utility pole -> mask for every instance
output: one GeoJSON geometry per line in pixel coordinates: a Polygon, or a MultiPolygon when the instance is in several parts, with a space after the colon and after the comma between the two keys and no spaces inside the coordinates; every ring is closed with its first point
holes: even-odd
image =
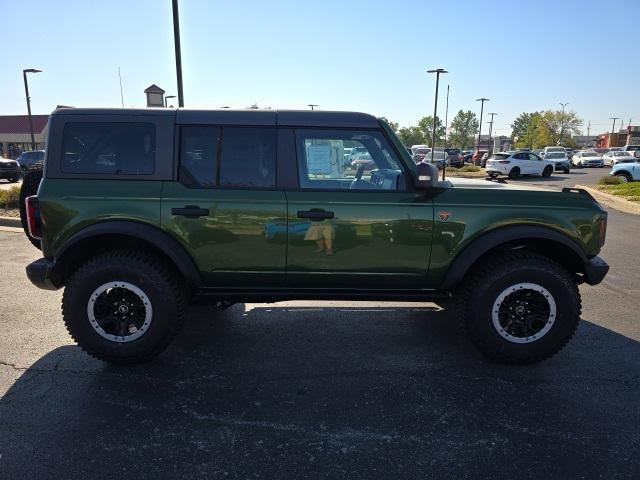
{"type": "Polygon", "coordinates": [[[319,106],[317,105],[319,104],[308,104],[308,105],[311,109],[313,111],[315,107],[319,106]]]}
{"type": "MultiPolygon", "coordinates": [[[[483,98],[476,99],[476,101],[480,101],[481,103],[481,109],[479,127],[478,135],[477,148],[476,152],[479,154],[480,146],[481,131],[482,125],[483,112],[483,108],[485,101],[489,101],[490,99],[482,97],[483,98]]],[[[481,164],[481,160],[480,158],[480,162],[481,164]]]]}
{"type": "Polygon", "coordinates": [[[180,43],[179,17],[178,4],[178,0],[172,0],[173,19],[174,41],[175,52],[176,72],[177,79],[178,101],[179,107],[184,107],[183,83],[182,76],[181,46],[180,43]]]}
{"type": "Polygon", "coordinates": [[[493,149],[491,146],[492,124],[493,126],[494,121],[493,119],[496,114],[497,116],[497,113],[488,113],[488,115],[491,115],[491,121],[487,122],[489,125],[489,133],[488,152],[488,158],[493,153],[493,149]]]}
{"type": "Polygon", "coordinates": [[[565,120],[565,106],[569,104],[569,102],[564,103],[560,102],[559,103],[562,107],[562,113],[561,124],[560,137],[558,143],[560,145],[562,145],[563,135],[565,120]]]}
{"type": "Polygon", "coordinates": [[[446,176],[445,171],[446,173],[446,161],[448,158],[448,153],[446,152],[447,144],[447,137],[448,119],[448,115],[449,93],[449,85],[447,85],[446,105],[445,118],[445,136],[444,141],[445,159],[445,163],[444,163],[442,175],[443,181],[445,180],[446,176]]]}
{"type": "Polygon", "coordinates": [[[612,130],[611,133],[609,137],[609,147],[613,146],[611,144],[611,143],[613,139],[613,135],[615,134],[615,126],[616,120],[617,120],[621,117],[611,117],[609,118],[613,120],[612,130]]]}
{"type": "MultiPolygon", "coordinates": [[[[436,129],[437,121],[437,103],[438,99],[439,79],[440,74],[444,73],[448,73],[445,69],[441,68],[436,68],[438,69],[428,70],[427,73],[436,73],[436,88],[435,93],[434,112],[433,119],[432,140],[431,163],[434,164],[435,146],[436,129]]],[[[447,166],[443,164],[443,169],[447,166]]]]}
{"type": "Polygon", "coordinates": [[[587,133],[587,137],[586,146],[589,147],[590,145],[590,121],[589,119],[587,133]]]}

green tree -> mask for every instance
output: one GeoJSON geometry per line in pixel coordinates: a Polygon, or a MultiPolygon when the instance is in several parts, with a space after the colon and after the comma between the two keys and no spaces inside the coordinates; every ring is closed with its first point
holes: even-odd
{"type": "Polygon", "coordinates": [[[387,123],[392,130],[393,131],[397,133],[399,129],[399,124],[395,122],[393,122],[389,120],[385,117],[380,117],[380,119],[387,123]]]}
{"type": "Polygon", "coordinates": [[[524,112],[518,116],[511,125],[512,131],[512,136],[515,142],[515,147],[520,148],[526,147],[533,148],[538,148],[538,131],[540,124],[541,112],[532,112],[530,113],[524,112]]]}
{"type": "Polygon", "coordinates": [[[401,141],[406,147],[410,147],[413,145],[422,144],[426,144],[426,139],[424,134],[421,129],[415,126],[405,127],[400,128],[397,132],[398,136],[401,141]]]}
{"type": "MultiPolygon", "coordinates": [[[[432,116],[424,116],[418,123],[417,127],[423,134],[425,140],[425,144],[431,147],[432,146],[433,128],[434,123],[432,116]]],[[[436,146],[444,144],[445,127],[439,117],[436,117],[436,131],[435,140],[436,146]]]]}
{"type": "Polygon", "coordinates": [[[448,142],[451,146],[463,149],[473,145],[473,138],[478,129],[479,123],[474,112],[459,110],[458,112],[451,122],[451,133],[449,137],[448,142]]]}
{"type": "Polygon", "coordinates": [[[556,145],[560,143],[569,145],[572,141],[571,136],[580,134],[583,122],[574,111],[564,112],[560,110],[547,110],[541,114],[537,122],[538,126],[536,135],[537,145],[541,147],[545,146],[556,145]]]}

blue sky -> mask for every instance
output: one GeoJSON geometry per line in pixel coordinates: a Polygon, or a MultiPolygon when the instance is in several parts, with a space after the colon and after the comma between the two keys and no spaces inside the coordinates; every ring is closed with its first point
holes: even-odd
{"type": "MultiPolygon", "coordinates": [[[[610,129],[609,117],[616,116],[640,126],[640,64],[636,59],[640,39],[633,23],[640,17],[640,0],[624,0],[614,3],[588,0],[522,1],[333,1],[230,1],[180,0],[185,101],[187,107],[217,108],[223,106],[242,108],[256,102],[262,107],[306,109],[309,103],[319,104],[321,109],[354,110],[383,115],[406,126],[433,112],[434,78],[425,73],[428,68],[445,67],[450,73],[442,77],[439,113],[444,117],[444,95],[448,83],[451,87],[449,120],[459,108],[479,111],[478,96],[491,98],[484,112],[498,112],[495,125],[498,134],[509,134],[511,121],[519,112],[559,108],[558,102],[566,102],[585,122],[592,121],[591,135],[610,129]]],[[[34,113],[48,113],[58,104],[82,106],[120,106],[118,67],[122,70],[125,106],[144,106],[144,89],[153,82],[172,94],[176,93],[170,0],[128,0],[90,1],[0,0],[0,17],[2,21],[0,115],[26,113],[21,69],[38,68],[45,72],[29,77],[34,113]]]]}

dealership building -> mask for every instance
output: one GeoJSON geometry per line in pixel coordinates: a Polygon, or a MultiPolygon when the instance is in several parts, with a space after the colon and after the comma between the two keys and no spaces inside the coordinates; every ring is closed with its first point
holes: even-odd
{"type": "MultiPolygon", "coordinates": [[[[0,115],[0,153],[3,158],[17,158],[24,151],[32,150],[29,120],[28,115],[0,115]]],[[[35,149],[44,149],[44,145],[46,136],[48,122],[48,115],[32,115],[33,129],[35,144],[35,149]]]]}

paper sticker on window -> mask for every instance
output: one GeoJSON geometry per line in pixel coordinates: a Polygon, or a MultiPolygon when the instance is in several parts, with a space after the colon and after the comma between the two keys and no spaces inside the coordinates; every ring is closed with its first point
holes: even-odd
{"type": "Polygon", "coordinates": [[[332,172],[331,167],[331,145],[311,145],[307,147],[308,174],[329,174],[332,172]]]}

